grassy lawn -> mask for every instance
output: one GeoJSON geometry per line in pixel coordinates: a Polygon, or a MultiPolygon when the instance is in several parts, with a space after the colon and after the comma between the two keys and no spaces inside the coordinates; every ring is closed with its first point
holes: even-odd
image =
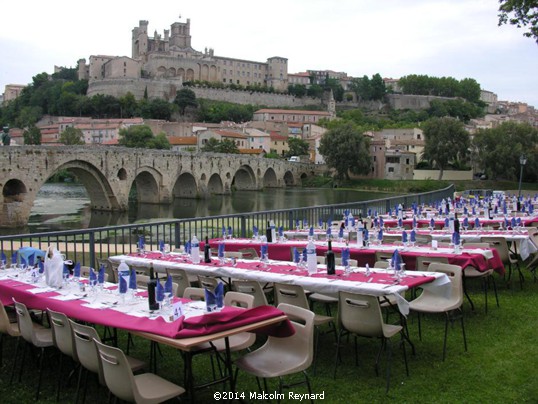
{"type": "MultiPolygon", "coordinates": [[[[357,403],[362,402],[481,403],[538,402],[538,382],[536,376],[538,349],[536,333],[538,304],[538,283],[534,283],[528,271],[524,269],[526,279],[522,291],[517,283],[508,288],[502,279],[497,278],[500,306],[496,308],[492,290],[489,296],[489,314],[484,313],[484,296],[478,283],[470,285],[475,311],[471,311],[468,302],[464,302],[465,324],[468,342],[468,352],[464,352],[461,330],[457,322],[449,331],[446,362],[442,362],[442,347],[444,320],[442,316],[425,317],[423,323],[423,341],[418,340],[416,316],[410,315],[409,322],[411,338],[416,346],[416,356],[409,355],[410,376],[406,377],[401,350],[394,344],[391,390],[385,395],[385,361],[381,365],[380,376],[376,376],[373,365],[380,342],[359,338],[359,365],[355,366],[352,338],[342,347],[342,362],[338,364],[337,375],[333,380],[335,349],[334,334],[328,333],[321,336],[316,376],[309,372],[314,393],[324,393],[325,402],[357,403]]],[[[0,372],[0,395],[2,403],[29,403],[34,401],[37,363],[34,356],[26,359],[27,366],[20,383],[9,384],[15,343],[12,339],[4,342],[4,360],[0,372]]],[[[158,370],[159,374],[179,384],[183,381],[183,363],[179,352],[163,346],[158,370]]],[[[44,372],[44,385],[42,389],[42,402],[54,402],[58,363],[58,356],[52,355],[47,361],[44,372]]],[[[201,355],[194,358],[195,376],[200,380],[209,380],[212,374],[208,356],[201,355]]],[[[86,403],[101,403],[107,400],[106,390],[98,386],[94,378],[90,377],[86,403]]],[[[251,391],[256,391],[255,378],[240,372],[236,391],[246,393],[247,400],[251,391]]],[[[149,358],[149,342],[137,338],[131,354],[141,358],[149,358]]],[[[74,402],[76,377],[63,388],[61,402],[74,402]]],[[[214,402],[213,392],[226,390],[221,385],[198,393],[199,402],[214,402]]],[[[120,331],[120,346],[126,348],[126,335],[120,331]]],[[[306,393],[306,387],[300,386],[293,389],[296,393],[306,393]]],[[[61,378],[67,381],[68,371],[65,366],[61,378]]],[[[278,387],[274,380],[268,389],[272,392],[278,387]]]]}

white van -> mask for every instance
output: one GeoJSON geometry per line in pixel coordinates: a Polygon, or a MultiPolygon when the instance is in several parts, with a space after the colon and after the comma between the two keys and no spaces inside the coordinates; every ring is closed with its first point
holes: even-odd
{"type": "Polygon", "coordinates": [[[300,162],[300,160],[299,156],[292,156],[287,160],[290,162],[300,162]]]}

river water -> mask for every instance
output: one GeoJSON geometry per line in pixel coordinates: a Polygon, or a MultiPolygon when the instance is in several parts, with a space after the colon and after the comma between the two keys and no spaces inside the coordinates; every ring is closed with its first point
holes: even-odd
{"type": "Polygon", "coordinates": [[[333,204],[381,198],[390,194],[323,188],[298,188],[272,189],[264,191],[236,191],[232,195],[214,196],[208,199],[180,199],[169,205],[133,204],[127,212],[97,212],[90,209],[89,197],[83,185],[71,183],[47,183],[40,190],[34,204],[28,224],[25,228],[11,229],[0,229],[0,234],[6,235],[99,227],[134,223],[162,219],[203,217],[257,211],[286,209],[292,207],[298,207],[333,204]]]}

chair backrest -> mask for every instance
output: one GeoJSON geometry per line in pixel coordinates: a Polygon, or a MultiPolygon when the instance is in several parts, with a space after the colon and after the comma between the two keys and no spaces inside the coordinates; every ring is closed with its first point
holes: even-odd
{"type": "Polygon", "coordinates": [[[105,281],[108,281],[109,277],[111,280],[111,282],[117,282],[115,278],[114,277],[113,267],[111,262],[106,258],[96,258],[98,266],[96,267],[100,268],[102,264],[105,268],[105,273],[106,273],[105,277],[105,281]]]}
{"type": "Polygon", "coordinates": [[[18,322],[21,335],[28,343],[35,344],[35,336],[33,324],[28,310],[25,304],[18,302],[14,300],[14,304],[17,315],[18,322]]]}
{"type": "Polygon", "coordinates": [[[416,270],[421,271],[431,271],[433,270],[429,268],[432,263],[441,263],[448,264],[448,258],[444,257],[422,256],[418,256],[416,262],[416,270]]]}
{"type": "Polygon", "coordinates": [[[64,313],[58,312],[48,309],[49,316],[52,330],[53,342],[56,347],[64,354],[73,358],[78,363],[77,353],[74,347],[71,325],[68,318],[64,313]]]}
{"type": "Polygon", "coordinates": [[[402,244],[401,238],[402,239],[401,235],[390,235],[384,234],[383,237],[383,244],[402,244]]]}
{"type": "Polygon", "coordinates": [[[175,295],[177,297],[182,297],[184,293],[185,289],[191,286],[187,273],[184,269],[177,269],[167,269],[166,272],[172,276],[173,282],[177,284],[177,287],[175,295]]]}
{"type": "Polygon", "coordinates": [[[351,293],[341,291],[339,294],[339,322],[342,327],[351,332],[358,335],[368,337],[383,337],[383,322],[382,315],[378,299],[376,296],[351,293]]]}
{"type": "Polygon", "coordinates": [[[196,301],[205,301],[205,290],[202,288],[191,287],[187,287],[184,291],[183,298],[184,298],[196,301]]]}
{"type": "Polygon", "coordinates": [[[393,252],[394,251],[376,251],[375,254],[375,261],[381,261],[385,260],[386,261],[392,258],[393,252]]]}
{"type": "Polygon", "coordinates": [[[100,337],[95,328],[77,323],[69,319],[72,332],[75,350],[79,361],[83,367],[92,372],[98,374],[100,383],[105,386],[105,383],[98,351],[94,340],[101,341],[100,337]]]}
{"type": "Polygon", "coordinates": [[[432,236],[428,234],[416,234],[416,244],[419,245],[427,245],[431,244],[432,238],[432,236]]]}
{"type": "MultiPolygon", "coordinates": [[[[348,261],[349,265],[353,267],[357,267],[358,265],[358,261],[355,259],[348,259],[348,261]]],[[[342,258],[340,257],[336,257],[335,260],[335,264],[338,265],[342,265],[342,258]]]]}
{"type": "Polygon", "coordinates": [[[463,245],[464,248],[490,248],[490,247],[488,243],[476,242],[465,242],[463,245]]]}
{"type": "Polygon", "coordinates": [[[147,289],[147,285],[150,279],[150,278],[148,275],[136,273],[136,280],[137,288],[144,289],[144,290],[147,289]]]}
{"type": "Polygon", "coordinates": [[[111,393],[120,399],[130,402],[139,402],[138,397],[139,396],[133,374],[125,355],[121,349],[105,345],[97,340],[93,340],[97,348],[105,382],[111,393]]]}
{"type": "Polygon", "coordinates": [[[10,325],[11,322],[8,314],[4,306],[0,300],[0,333],[9,335],[14,336],[19,336],[14,333],[14,331],[10,325]]]}
{"type": "Polygon", "coordinates": [[[374,265],[374,268],[378,268],[385,269],[389,268],[389,262],[385,260],[379,260],[381,261],[376,261],[374,265]]]}
{"type": "Polygon", "coordinates": [[[490,248],[495,248],[499,254],[500,258],[504,264],[508,263],[510,260],[510,255],[508,245],[506,239],[503,237],[487,236],[483,236],[485,237],[481,237],[481,242],[489,244],[490,248]]]}
{"type": "MultiPolygon", "coordinates": [[[[86,266],[81,266],[81,269],[80,273],[81,277],[85,278],[89,278],[90,272],[90,267],[86,266]]],[[[106,271],[106,269],[105,268],[104,281],[107,282],[108,282],[109,275],[106,271]]],[[[98,269],[94,269],[97,275],[98,269]]]]}
{"type": "Polygon", "coordinates": [[[243,254],[242,253],[237,251],[238,252],[232,251],[225,251],[224,253],[224,257],[227,258],[234,258],[241,259],[243,258],[243,254]]]}
{"type": "Polygon", "coordinates": [[[219,280],[216,278],[208,276],[198,275],[198,277],[199,283],[201,288],[214,289],[217,287],[219,280]]]}
{"type": "Polygon", "coordinates": [[[251,295],[254,297],[253,307],[268,305],[268,301],[261,285],[258,281],[250,280],[232,280],[232,286],[235,291],[251,295]]]}
{"type": "Polygon", "coordinates": [[[300,307],[305,309],[309,309],[309,305],[308,300],[304,291],[303,287],[299,285],[295,285],[278,283],[274,283],[274,295],[275,305],[279,305],[282,303],[284,303],[300,307]]]}
{"type": "Polygon", "coordinates": [[[237,250],[242,253],[242,258],[245,259],[258,259],[259,257],[258,253],[257,253],[256,249],[252,248],[245,248],[237,250]]]}
{"type": "Polygon", "coordinates": [[[318,265],[322,265],[326,263],[326,257],[324,256],[316,256],[316,260],[318,265]]]}
{"type": "Polygon", "coordinates": [[[232,306],[239,307],[247,309],[254,307],[254,296],[244,293],[234,291],[230,291],[225,294],[223,302],[225,306],[232,306]]]}
{"type": "MultiPolygon", "coordinates": [[[[459,304],[459,305],[463,304],[463,292],[462,277],[463,271],[461,267],[457,265],[446,264],[444,263],[432,262],[429,267],[427,271],[436,272],[441,272],[447,275],[451,282],[451,292],[450,299],[459,304]]],[[[425,288],[422,293],[430,294],[430,292],[425,288]]],[[[438,296],[433,291],[432,295],[438,296]]]]}
{"type": "Polygon", "coordinates": [[[282,303],[278,305],[278,309],[286,314],[294,326],[295,332],[292,336],[284,338],[269,336],[266,345],[267,349],[271,349],[271,347],[278,347],[280,352],[284,350],[288,351],[294,358],[296,365],[294,371],[298,372],[306,369],[312,364],[314,353],[314,321],[315,315],[312,311],[292,305],[282,303]]]}

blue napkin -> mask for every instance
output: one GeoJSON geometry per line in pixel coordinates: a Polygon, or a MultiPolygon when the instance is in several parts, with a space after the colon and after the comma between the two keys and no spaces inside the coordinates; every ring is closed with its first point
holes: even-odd
{"type": "Polygon", "coordinates": [[[331,235],[331,227],[329,226],[326,231],[327,237],[328,239],[331,235]]]}
{"type": "Polygon", "coordinates": [[[268,245],[265,243],[264,242],[261,246],[261,257],[262,259],[265,258],[266,254],[268,254],[268,245]]]}
{"type": "Polygon", "coordinates": [[[494,210],[494,214],[498,214],[498,207],[499,206],[495,205],[494,210]]]}
{"type": "Polygon", "coordinates": [[[383,231],[381,227],[378,233],[378,240],[381,241],[383,240],[383,231]]]}
{"type": "Polygon", "coordinates": [[[44,273],[44,262],[40,260],[38,263],[39,271],[40,274],[44,273]]]}
{"type": "Polygon", "coordinates": [[[185,242],[185,253],[187,254],[191,254],[191,242],[190,240],[185,242]]]}
{"type": "Polygon", "coordinates": [[[459,232],[454,232],[452,235],[452,241],[454,245],[460,245],[460,236],[459,232]]]}
{"type": "Polygon", "coordinates": [[[293,249],[293,259],[294,263],[299,263],[300,259],[300,255],[299,251],[295,246],[293,249]]]}
{"type": "Polygon", "coordinates": [[[412,242],[416,242],[416,232],[415,230],[411,230],[410,235],[410,241],[412,242]]]}
{"type": "MultiPolygon", "coordinates": [[[[21,254],[20,258],[20,262],[21,266],[27,265],[27,260],[26,262],[25,256],[24,258],[21,254]]],[[[65,268],[65,265],[64,266],[65,268]]]]}
{"type": "Polygon", "coordinates": [[[143,250],[144,250],[145,246],[145,240],[144,236],[139,236],[138,241],[138,249],[143,250]]]}
{"type": "Polygon", "coordinates": [[[383,228],[384,226],[384,220],[381,216],[379,219],[379,224],[380,228],[383,228]]]}
{"type": "Polygon", "coordinates": [[[218,257],[220,258],[224,258],[225,244],[222,242],[218,244],[218,257]]]}
{"type": "Polygon", "coordinates": [[[295,224],[297,229],[300,227],[300,223],[299,219],[296,219],[295,224]]]}
{"type": "Polygon", "coordinates": [[[76,262],[73,271],[73,276],[76,278],[80,278],[81,266],[80,262],[76,262]]]}
{"type": "Polygon", "coordinates": [[[159,302],[163,302],[165,293],[164,288],[159,279],[157,279],[156,290],[156,301],[159,302]]]}
{"type": "Polygon", "coordinates": [[[464,207],[464,215],[467,215],[468,214],[468,210],[467,207],[464,207]]]}
{"type": "Polygon", "coordinates": [[[101,264],[100,269],[99,268],[97,279],[98,277],[98,284],[104,284],[105,279],[105,275],[106,269],[105,271],[105,266],[101,264]]]}
{"type": "Polygon", "coordinates": [[[174,289],[172,285],[172,276],[168,275],[166,278],[166,280],[164,283],[164,293],[170,293],[170,296],[173,292],[173,288],[174,289]]]}
{"type": "Polygon", "coordinates": [[[503,207],[502,205],[503,210],[503,214],[506,215],[507,213],[507,207],[506,202],[503,202],[503,207]]]}
{"type": "Polygon", "coordinates": [[[472,214],[473,216],[477,214],[476,213],[475,207],[473,204],[472,210],[472,214]]]}
{"type": "MultiPolygon", "coordinates": [[[[122,294],[127,293],[128,286],[127,282],[124,278],[123,276],[119,276],[119,293],[122,294]]],[[[90,271],[90,279],[91,281],[92,273],[93,271],[90,271]]],[[[96,274],[92,275],[95,276],[95,275],[96,274]]]]}
{"type": "MultiPolygon", "coordinates": [[[[97,277],[95,272],[93,268],[90,268],[89,278],[90,284],[91,285],[95,285],[97,282],[97,277]]],[[[121,292],[121,280],[120,282],[120,294],[121,292]]]]}
{"type": "Polygon", "coordinates": [[[519,216],[516,220],[517,226],[521,226],[522,222],[521,218],[519,216]]]}
{"type": "Polygon", "coordinates": [[[307,228],[308,226],[308,222],[306,218],[304,219],[303,220],[303,228],[307,228]]]}
{"type": "Polygon", "coordinates": [[[164,240],[159,240],[159,251],[164,252],[165,249],[165,245],[164,240]]]}
{"type": "Polygon", "coordinates": [[[342,261],[342,265],[344,266],[348,266],[349,264],[350,251],[348,247],[344,247],[346,248],[343,248],[341,253],[342,261]]]}
{"type": "Polygon", "coordinates": [[[449,219],[447,218],[446,217],[444,221],[444,225],[447,229],[449,226],[449,219]]]}
{"type": "Polygon", "coordinates": [[[345,230],[341,227],[340,227],[338,235],[339,238],[343,238],[344,237],[343,233],[344,234],[343,232],[345,230]]]}
{"type": "Polygon", "coordinates": [[[4,264],[7,263],[7,258],[4,252],[2,251],[0,254],[0,262],[1,260],[4,264]]]}
{"type": "Polygon", "coordinates": [[[327,221],[327,225],[329,229],[332,227],[332,219],[330,219],[327,221]]]}
{"type": "Polygon", "coordinates": [[[211,311],[214,306],[221,308],[223,305],[224,287],[223,283],[219,282],[214,291],[208,290],[210,289],[205,289],[205,295],[206,307],[207,311],[211,311]]]}
{"type": "Polygon", "coordinates": [[[475,229],[479,229],[480,227],[480,221],[478,217],[475,220],[475,229]]]}
{"type": "Polygon", "coordinates": [[[318,220],[318,226],[321,228],[323,226],[323,222],[321,218],[318,220]]]}
{"type": "Polygon", "coordinates": [[[463,221],[463,226],[466,228],[470,227],[469,226],[469,222],[467,217],[465,217],[463,221]]]}
{"type": "Polygon", "coordinates": [[[30,254],[27,258],[28,264],[31,268],[32,267],[34,266],[35,255],[34,254],[30,254]]]}
{"type": "Polygon", "coordinates": [[[403,222],[402,218],[399,218],[398,221],[398,227],[401,227],[399,228],[403,227],[403,222]]]}
{"type": "Polygon", "coordinates": [[[369,232],[367,228],[365,228],[364,231],[364,235],[363,240],[367,241],[369,238],[369,232]]]}
{"type": "Polygon", "coordinates": [[[435,222],[434,218],[431,218],[430,222],[430,226],[433,230],[435,227],[435,222]]]}
{"type": "Polygon", "coordinates": [[[349,211],[350,210],[346,209],[344,211],[344,215],[347,219],[347,216],[349,216],[349,211]]]}
{"type": "Polygon", "coordinates": [[[378,226],[378,219],[379,218],[375,217],[373,223],[375,228],[379,227],[378,226]]]}
{"type": "Polygon", "coordinates": [[[307,250],[305,247],[302,252],[303,257],[303,261],[306,262],[307,260],[307,250]]]}
{"type": "Polygon", "coordinates": [[[391,217],[392,215],[392,211],[389,207],[388,214],[388,216],[391,217]]]}
{"type": "Polygon", "coordinates": [[[137,288],[136,277],[136,273],[134,269],[131,269],[130,273],[129,274],[129,289],[133,289],[136,290],[137,288]]]}
{"type": "Polygon", "coordinates": [[[402,233],[402,241],[403,243],[407,243],[408,241],[408,235],[406,231],[404,230],[402,233]]]}
{"type": "Polygon", "coordinates": [[[396,249],[393,253],[391,260],[391,266],[397,270],[399,270],[401,266],[399,265],[402,263],[402,259],[400,254],[398,250],[396,249]]]}
{"type": "Polygon", "coordinates": [[[515,217],[512,217],[511,220],[511,226],[512,228],[516,227],[516,222],[515,217]]]}
{"type": "Polygon", "coordinates": [[[253,235],[256,237],[258,237],[258,228],[255,224],[253,227],[253,235]]]}
{"type": "Polygon", "coordinates": [[[314,229],[312,225],[309,230],[309,236],[312,237],[314,236],[314,229]]]}
{"type": "Polygon", "coordinates": [[[283,237],[283,226],[279,226],[278,231],[278,233],[279,237],[283,237]]]}
{"type": "Polygon", "coordinates": [[[355,220],[353,216],[350,218],[350,226],[353,227],[355,226],[355,220]]]}
{"type": "Polygon", "coordinates": [[[412,226],[414,228],[418,227],[417,226],[417,222],[416,217],[413,217],[412,226]]]}
{"type": "Polygon", "coordinates": [[[226,229],[224,225],[222,227],[222,238],[226,238],[226,229]]]}
{"type": "Polygon", "coordinates": [[[370,217],[372,216],[372,210],[370,209],[368,209],[367,216],[370,217]]]}
{"type": "Polygon", "coordinates": [[[228,236],[231,237],[232,237],[233,233],[232,227],[230,226],[228,226],[228,236]]]}

